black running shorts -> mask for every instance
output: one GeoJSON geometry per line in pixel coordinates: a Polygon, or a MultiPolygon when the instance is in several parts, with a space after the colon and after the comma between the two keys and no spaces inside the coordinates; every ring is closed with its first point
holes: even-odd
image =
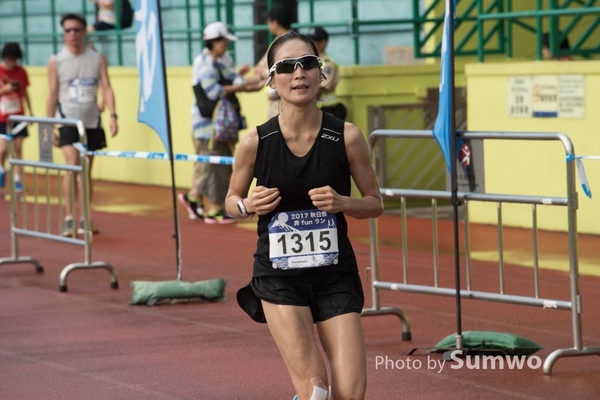
{"type": "MultiPolygon", "coordinates": [[[[20,131],[13,135],[13,137],[21,137],[23,138],[28,137],[28,131],[27,126],[23,127],[20,131]]],[[[6,134],[7,132],[7,123],[5,122],[0,122],[0,134],[6,134]]],[[[16,127],[17,123],[13,123],[13,128],[16,127]]]]}
{"type": "Polygon", "coordinates": [[[360,313],[364,305],[364,296],[360,279],[358,272],[334,272],[324,271],[322,267],[307,270],[304,274],[293,276],[266,276],[253,278],[250,284],[239,291],[237,296],[239,304],[244,311],[257,322],[266,322],[260,300],[276,304],[310,307],[314,322],[321,322],[336,316],[353,312],[360,313]]]}
{"type": "MultiPolygon", "coordinates": [[[[90,151],[100,150],[106,147],[106,138],[104,129],[100,128],[95,128],[91,129],[86,129],[86,133],[87,149],[90,151]]],[[[74,126],[64,126],[59,128],[59,146],[73,145],[75,143],[80,141],[78,128],[74,126]]]]}

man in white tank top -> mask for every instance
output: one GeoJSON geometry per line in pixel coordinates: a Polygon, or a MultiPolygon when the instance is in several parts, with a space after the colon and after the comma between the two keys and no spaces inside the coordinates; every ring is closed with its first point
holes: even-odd
{"type": "MultiPolygon", "coordinates": [[[[110,113],[110,132],[113,137],[118,133],[117,117],[114,96],[108,76],[106,58],[101,54],[88,48],[85,43],[87,22],[84,17],[78,14],[65,14],[61,19],[65,47],[57,54],[51,57],[48,65],[49,91],[47,102],[47,116],[51,117],[81,120],[85,126],[87,150],[94,151],[106,147],[105,133],[101,125],[97,94],[101,90],[103,104],[107,107],[110,113]]],[[[74,146],[74,142],[80,142],[79,133],[76,127],[68,126],[60,126],[58,140],[54,137],[56,145],[61,146],[67,165],[80,165],[80,153],[74,146]]],[[[65,202],[65,225],[63,231],[63,236],[75,236],[75,228],[73,221],[73,211],[69,199],[70,174],[64,174],[62,184],[65,202]]],[[[82,198],[79,194],[80,180],[76,179],[75,197],[79,203],[79,211],[82,211],[82,198]]],[[[93,156],[89,156],[90,202],[92,197],[91,172],[93,161],[93,156]]],[[[77,233],[84,234],[83,217],[80,217],[77,233]]],[[[99,232],[90,222],[90,227],[93,233],[99,232]]]]}

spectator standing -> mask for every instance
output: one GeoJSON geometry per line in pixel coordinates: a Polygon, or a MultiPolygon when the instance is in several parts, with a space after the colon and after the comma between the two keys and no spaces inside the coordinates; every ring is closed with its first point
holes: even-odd
{"type": "Polygon", "coordinates": [[[335,91],[340,78],[339,67],[332,57],[326,53],[326,49],[329,37],[328,32],[322,27],[314,27],[309,30],[306,36],[310,38],[313,42],[318,51],[323,64],[322,70],[325,78],[321,83],[321,90],[319,96],[319,105],[322,110],[333,115],[338,118],[344,120],[347,113],[346,107],[340,102],[336,96],[335,91]]]}
{"type": "MultiPolygon", "coordinates": [[[[214,155],[231,157],[236,143],[213,141],[214,125],[214,112],[220,98],[226,98],[240,110],[236,92],[257,91],[264,86],[257,76],[246,81],[241,75],[249,70],[251,66],[245,65],[237,72],[228,50],[229,42],[238,38],[231,34],[222,22],[216,21],[206,25],[203,31],[204,50],[196,57],[193,63],[192,85],[195,93],[195,102],[192,108],[192,127],[195,152],[200,155],[214,155]]],[[[190,219],[202,219],[209,224],[225,224],[235,222],[224,212],[223,207],[231,173],[231,166],[200,163],[195,163],[191,189],[186,193],[180,193],[177,198],[185,206],[190,219]]]]}
{"type": "MultiPolygon", "coordinates": [[[[115,0],[89,0],[96,5],[96,21],[87,27],[88,31],[102,31],[115,29],[117,22],[117,14],[115,6],[115,0]]],[[[120,29],[131,27],[133,22],[133,10],[128,0],[116,0],[117,5],[121,7],[120,15],[121,19],[120,29]]]]}
{"type": "MultiPolygon", "coordinates": [[[[572,57],[568,55],[565,55],[554,57],[552,55],[550,47],[550,33],[544,33],[542,37],[542,53],[544,60],[572,61],[572,57]]],[[[570,46],[567,36],[561,42],[559,46],[559,50],[570,50],[570,46]]],[[[559,38],[562,34],[562,32],[558,32],[559,38]]]]}
{"type": "MultiPolygon", "coordinates": [[[[30,100],[27,89],[29,85],[29,79],[26,70],[18,64],[23,56],[20,46],[16,43],[6,43],[2,50],[0,66],[0,134],[7,134],[7,124],[8,118],[12,115],[25,115],[25,105],[26,105],[30,115],[32,111],[30,100]]],[[[6,183],[5,162],[8,155],[8,144],[6,139],[0,139],[0,188],[4,187],[6,183]]],[[[22,151],[23,139],[28,136],[28,131],[26,126],[17,132],[13,132],[13,143],[14,157],[17,159],[22,159],[22,151]]],[[[23,186],[21,178],[22,170],[21,166],[17,165],[14,167],[15,173],[13,177],[15,188],[17,193],[23,192],[23,186]]]]}
{"type": "MultiPolygon", "coordinates": [[[[288,7],[283,4],[276,4],[265,14],[267,26],[269,31],[276,39],[287,33],[291,30],[292,18],[292,14],[288,7]]],[[[269,103],[267,115],[267,120],[281,112],[280,111],[280,98],[276,89],[270,88],[268,86],[267,91],[268,101],[269,103]]],[[[256,75],[265,82],[268,78],[269,74],[268,75],[267,51],[257,64],[254,69],[256,75]]]]}
{"type": "MultiPolygon", "coordinates": [[[[49,91],[47,101],[47,117],[63,118],[81,120],[84,124],[88,151],[94,151],[106,148],[106,138],[101,123],[97,92],[101,91],[102,101],[110,113],[110,131],[113,138],[118,132],[117,116],[115,108],[115,101],[109,78],[106,59],[103,55],[85,46],[86,30],[86,19],[78,14],[68,13],[61,18],[65,47],[55,55],[51,56],[48,67],[49,91]]],[[[80,152],[73,146],[80,140],[77,128],[73,126],[63,126],[59,128],[58,145],[62,150],[66,164],[73,165],[80,165],[80,152]]],[[[65,218],[63,236],[75,236],[75,229],[70,201],[65,201],[65,218]]],[[[70,191],[70,174],[64,174],[62,185],[64,199],[68,199],[70,191]]],[[[78,210],[82,211],[81,177],[77,176],[74,190],[80,206],[78,210]]],[[[92,198],[93,189],[91,174],[93,163],[93,156],[88,156],[89,162],[90,202],[92,198]]],[[[77,233],[84,234],[84,220],[80,217],[77,233]]],[[[92,233],[99,233],[98,229],[90,222],[92,233]]]]}

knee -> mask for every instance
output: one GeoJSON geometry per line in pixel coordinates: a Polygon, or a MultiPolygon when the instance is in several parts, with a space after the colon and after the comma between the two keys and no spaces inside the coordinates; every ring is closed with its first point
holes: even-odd
{"type": "Polygon", "coordinates": [[[349,386],[340,386],[334,387],[330,389],[330,395],[329,400],[362,400],[365,398],[366,386],[364,383],[356,382],[356,384],[349,386]]]}
{"type": "Polygon", "coordinates": [[[81,178],[80,177],[81,174],[77,172],[69,171],[67,171],[67,172],[63,174],[63,179],[65,182],[69,182],[72,180],[77,183],[79,183],[81,178]]]}

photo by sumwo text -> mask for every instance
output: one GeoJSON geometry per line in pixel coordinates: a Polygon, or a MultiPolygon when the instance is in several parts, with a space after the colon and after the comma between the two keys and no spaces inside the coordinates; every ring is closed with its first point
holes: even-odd
{"type": "Polygon", "coordinates": [[[394,358],[387,356],[375,356],[375,370],[433,370],[440,374],[444,369],[461,370],[459,369],[494,370],[512,370],[535,369],[541,368],[543,364],[542,359],[538,356],[483,355],[463,356],[463,350],[456,350],[451,353],[450,360],[443,359],[437,356],[416,357],[394,358]]]}

